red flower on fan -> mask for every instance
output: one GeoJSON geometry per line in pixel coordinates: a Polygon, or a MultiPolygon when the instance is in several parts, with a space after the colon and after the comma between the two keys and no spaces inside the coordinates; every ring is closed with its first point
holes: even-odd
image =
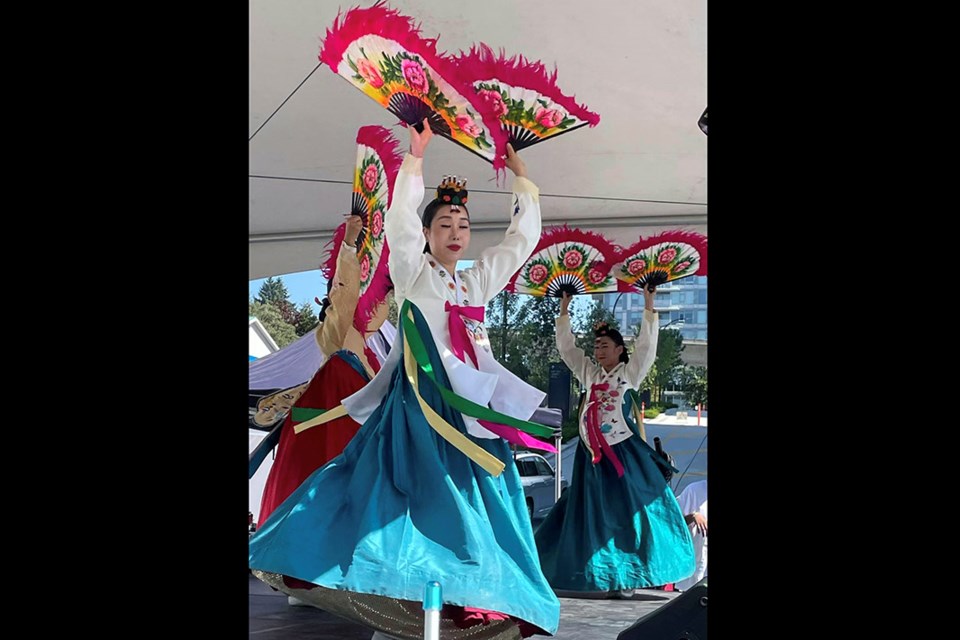
{"type": "Polygon", "coordinates": [[[677,272],[680,272],[687,269],[691,264],[691,262],[689,261],[684,261],[680,263],[673,269],[677,272]]]}
{"type": "Polygon", "coordinates": [[[627,267],[627,270],[630,275],[636,275],[641,272],[646,268],[646,264],[645,260],[641,259],[637,259],[630,262],[627,267]]]}
{"type": "Polygon", "coordinates": [[[547,129],[558,126],[563,120],[565,116],[561,110],[557,109],[547,109],[540,107],[535,114],[535,119],[537,123],[547,129]]]}
{"type": "Polygon", "coordinates": [[[365,79],[372,87],[379,88],[383,86],[384,82],[378,70],[375,65],[365,58],[360,58],[357,62],[357,67],[359,75],[365,79]]]}
{"type": "Polygon", "coordinates": [[[481,90],[477,93],[480,98],[492,111],[497,117],[499,117],[507,114],[508,108],[499,92],[490,90],[481,90]]]}
{"type": "Polygon", "coordinates": [[[598,284],[602,282],[606,277],[604,273],[600,270],[596,268],[591,268],[588,272],[588,278],[591,284],[598,284]]]}
{"type": "Polygon", "coordinates": [[[378,210],[374,212],[371,223],[371,228],[372,232],[375,237],[379,237],[382,231],[383,227],[383,222],[381,212],[378,210]]]}
{"type": "Polygon", "coordinates": [[[575,250],[569,250],[564,255],[562,259],[564,266],[570,269],[574,269],[578,267],[582,264],[583,258],[581,254],[575,250]]]}
{"type": "Polygon", "coordinates": [[[361,281],[366,281],[369,275],[370,271],[370,259],[368,254],[365,254],[362,259],[360,265],[360,275],[361,281]]]}
{"type": "Polygon", "coordinates": [[[530,282],[540,285],[546,278],[548,274],[548,270],[543,264],[535,264],[530,268],[529,275],[530,282]]]}
{"type": "Polygon", "coordinates": [[[409,86],[420,92],[425,94],[428,92],[429,86],[423,67],[415,61],[404,59],[401,63],[402,74],[409,86]]]}
{"type": "Polygon", "coordinates": [[[465,114],[461,114],[456,116],[455,120],[457,125],[464,133],[473,138],[475,138],[481,134],[482,130],[475,122],[471,116],[465,114]]]}
{"type": "Polygon", "coordinates": [[[374,188],[376,187],[378,174],[377,167],[372,164],[365,169],[363,176],[363,180],[364,186],[367,192],[373,192],[374,188]]]}
{"type": "Polygon", "coordinates": [[[658,257],[658,262],[661,264],[666,264],[670,262],[676,258],[677,252],[675,248],[669,247],[661,252],[658,257]]]}

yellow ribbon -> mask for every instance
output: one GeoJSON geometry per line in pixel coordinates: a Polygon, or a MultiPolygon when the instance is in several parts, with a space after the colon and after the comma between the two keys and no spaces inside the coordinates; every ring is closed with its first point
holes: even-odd
{"type": "Polygon", "coordinates": [[[503,462],[470,440],[462,433],[453,427],[428,404],[419,393],[418,374],[418,366],[409,347],[408,340],[404,339],[404,362],[405,372],[414,390],[415,395],[425,418],[430,426],[442,437],[471,460],[495,477],[501,474],[505,466],[503,462]]]}
{"type": "Polygon", "coordinates": [[[334,408],[320,415],[298,424],[294,426],[294,433],[298,434],[305,430],[347,415],[348,415],[347,408],[341,404],[334,408]]]}
{"type": "Polygon", "coordinates": [[[637,406],[636,402],[631,402],[634,418],[638,426],[640,436],[643,441],[647,442],[644,423],[638,406],[637,406]]]}
{"type": "MultiPolygon", "coordinates": [[[[506,466],[503,462],[472,441],[465,435],[451,425],[420,396],[418,366],[409,345],[408,340],[404,336],[404,369],[425,418],[428,423],[440,436],[482,468],[495,477],[500,475],[506,466]]],[[[294,433],[299,433],[305,430],[325,423],[348,414],[346,408],[342,404],[324,413],[294,426],[294,433]]],[[[408,309],[408,315],[412,319],[412,314],[408,309]]]]}

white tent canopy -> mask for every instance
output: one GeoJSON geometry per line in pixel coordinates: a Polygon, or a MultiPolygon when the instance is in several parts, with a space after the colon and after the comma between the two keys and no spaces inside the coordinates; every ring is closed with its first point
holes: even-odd
{"type": "MultiPolygon", "coordinates": [[[[706,161],[707,138],[696,124],[706,105],[706,2],[702,0],[595,0],[591,2],[537,3],[495,0],[471,4],[441,0],[393,0],[389,5],[420,22],[424,36],[439,37],[438,50],[453,53],[479,42],[558,67],[559,88],[602,116],[597,128],[584,128],[523,150],[531,179],[540,187],[544,226],[561,223],[601,232],[622,245],[670,228],[707,232],[706,161]]],[[[356,5],[296,0],[250,0],[250,74],[249,213],[250,279],[317,268],[325,244],[350,207],[357,129],[370,123],[390,127],[405,149],[408,135],[393,116],[324,65],[317,68],[321,38],[339,13],[356,5]]],[[[473,236],[468,259],[500,240],[509,218],[509,184],[497,187],[491,165],[439,136],[430,145],[424,167],[428,191],[446,172],[469,177],[473,236]]]]}

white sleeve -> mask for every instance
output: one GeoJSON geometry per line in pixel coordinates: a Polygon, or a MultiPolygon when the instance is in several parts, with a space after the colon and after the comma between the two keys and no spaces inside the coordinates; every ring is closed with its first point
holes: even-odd
{"type": "Polygon", "coordinates": [[[690,484],[677,496],[677,501],[683,515],[688,515],[698,511],[699,505],[695,505],[694,492],[690,490],[690,484]]]}
{"type": "Polygon", "coordinates": [[[482,292],[484,305],[499,293],[530,256],[539,241],[541,232],[541,217],[538,187],[528,179],[521,177],[515,177],[513,185],[513,201],[511,207],[511,222],[501,243],[482,252],[469,271],[478,279],[482,292]]]}
{"type": "Polygon", "coordinates": [[[406,154],[396,178],[390,206],[385,216],[384,227],[389,250],[388,268],[398,303],[407,297],[407,293],[422,268],[425,241],[422,222],[417,213],[417,208],[424,199],[424,186],[422,172],[422,159],[406,154]]]}
{"type": "Polygon", "coordinates": [[[659,328],[659,321],[658,314],[645,309],[644,312],[639,334],[634,342],[634,350],[630,357],[629,361],[624,368],[624,374],[631,388],[637,389],[640,385],[656,359],[659,328]]]}
{"type": "Polygon", "coordinates": [[[556,342],[558,351],[562,360],[570,369],[582,386],[586,386],[590,378],[590,373],[587,369],[595,366],[580,348],[576,346],[569,315],[559,315],[556,324],[556,342]]]}

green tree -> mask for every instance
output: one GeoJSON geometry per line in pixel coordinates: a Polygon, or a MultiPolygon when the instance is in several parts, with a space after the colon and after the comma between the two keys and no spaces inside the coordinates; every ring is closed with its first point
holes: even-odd
{"type": "Polygon", "coordinates": [[[681,359],[681,353],[684,348],[682,333],[676,329],[664,329],[659,331],[657,350],[657,356],[655,361],[656,371],[653,381],[658,403],[662,405],[665,403],[663,392],[684,366],[681,359]]]}
{"type": "Polygon", "coordinates": [[[287,301],[289,294],[281,278],[274,279],[272,276],[266,279],[261,286],[258,293],[258,301],[264,303],[277,305],[278,303],[287,301]]]}
{"type": "Polygon", "coordinates": [[[599,322],[605,322],[612,328],[620,330],[613,313],[602,305],[602,296],[595,296],[585,316],[581,319],[571,316],[571,323],[577,335],[576,344],[589,355],[592,355],[595,341],[594,328],[599,322]]]}
{"type": "Polygon", "coordinates": [[[297,336],[303,336],[316,328],[319,323],[318,315],[314,310],[312,305],[308,302],[304,302],[297,311],[297,323],[294,328],[297,336]]]}
{"type": "Polygon", "coordinates": [[[519,355],[524,373],[511,369],[517,375],[536,388],[547,391],[549,384],[549,370],[551,362],[559,362],[560,358],[556,346],[556,319],[559,313],[559,299],[554,297],[529,297],[520,304],[518,311],[518,320],[516,332],[519,355]]]}
{"type": "Polygon", "coordinates": [[[683,373],[684,397],[685,401],[692,406],[699,404],[704,408],[707,403],[707,367],[696,367],[686,366],[683,373]]]}
{"type": "Polygon", "coordinates": [[[519,296],[503,291],[488,302],[485,313],[485,324],[492,349],[501,365],[506,363],[509,343],[513,339],[514,327],[516,320],[516,313],[519,306],[519,296]]]}
{"type": "Polygon", "coordinates": [[[278,308],[271,304],[265,304],[257,300],[251,300],[249,306],[249,315],[257,318],[280,348],[284,347],[296,340],[297,335],[294,327],[284,321],[278,308]]]}

